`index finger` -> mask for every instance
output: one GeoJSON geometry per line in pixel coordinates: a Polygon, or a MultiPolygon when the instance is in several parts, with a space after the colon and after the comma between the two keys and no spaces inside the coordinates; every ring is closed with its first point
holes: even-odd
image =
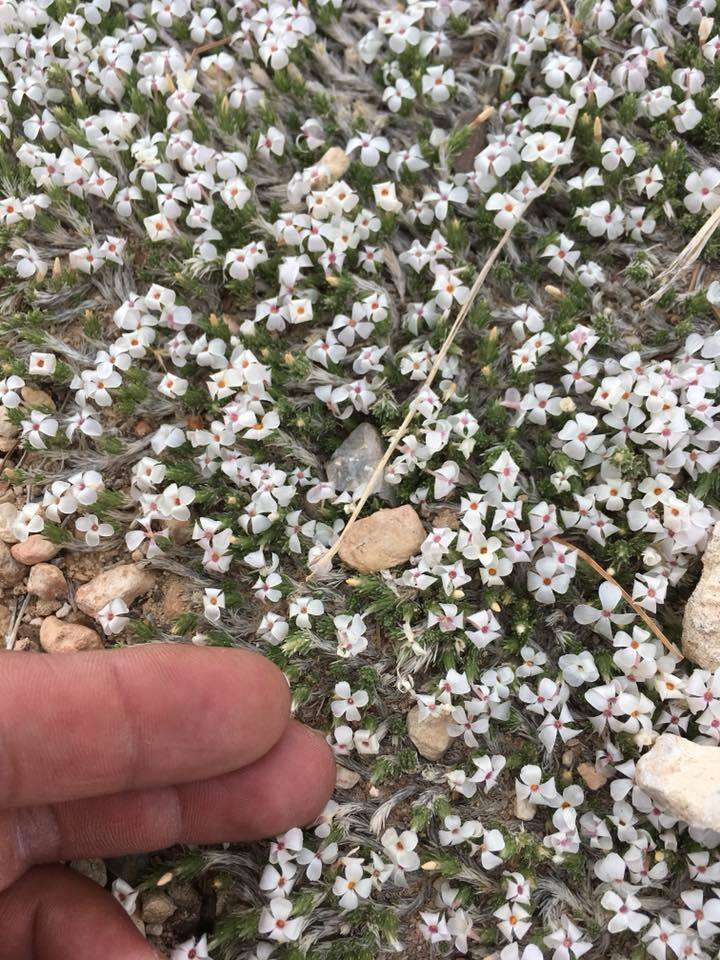
{"type": "Polygon", "coordinates": [[[0,807],[47,803],[204,779],[237,769],[261,757],[278,741],[289,721],[290,692],[282,672],[262,656],[246,651],[167,644],[156,644],[119,651],[102,651],[57,655],[11,652],[0,653],[0,807]]]}

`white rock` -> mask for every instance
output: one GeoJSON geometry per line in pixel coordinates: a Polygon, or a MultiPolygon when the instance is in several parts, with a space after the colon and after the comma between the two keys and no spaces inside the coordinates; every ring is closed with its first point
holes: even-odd
{"type": "Polygon", "coordinates": [[[683,651],[688,658],[705,669],[713,671],[720,665],[720,522],[715,527],[703,558],[703,573],[697,586],[686,605],[683,623],[682,645],[683,651]]]}
{"type": "Polygon", "coordinates": [[[720,832],[720,747],[700,745],[674,734],[662,734],[656,741],[650,751],[642,756],[636,766],[635,780],[638,786],[650,796],[662,810],[694,827],[709,829],[720,832]]]}

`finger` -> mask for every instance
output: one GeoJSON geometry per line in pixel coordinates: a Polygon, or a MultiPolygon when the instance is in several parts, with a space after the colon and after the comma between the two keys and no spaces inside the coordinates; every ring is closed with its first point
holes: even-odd
{"type": "Polygon", "coordinates": [[[0,960],[132,960],[158,960],[158,956],[138,931],[118,903],[98,885],[68,869],[54,866],[33,868],[0,897],[0,960]]]}
{"type": "Polygon", "coordinates": [[[260,655],[245,651],[166,644],[156,644],[124,650],[44,656],[28,653],[4,653],[0,662],[0,807],[45,803],[202,779],[240,768],[262,756],[279,739],[289,720],[289,690],[281,671],[260,655]]]}
{"type": "Polygon", "coordinates": [[[49,807],[11,810],[5,812],[5,826],[0,817],[0,855],[4,836],[7,849],[4,867],[0,866],[0,884],[8,884],[30,864],[95,856],[112,856],[167,847],[177,843],[204,843],[253,840],[278,834],[293,826],[309,823],[319,814],[332,792],[335,779],[335,760],[323,737],[292,721],[279,742],[262,758],[244,769],[207,780],[183,785],[70,802],[49,807]]]}

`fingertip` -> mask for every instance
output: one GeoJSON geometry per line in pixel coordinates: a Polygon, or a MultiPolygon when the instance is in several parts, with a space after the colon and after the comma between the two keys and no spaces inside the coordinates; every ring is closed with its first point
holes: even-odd
{"type": "Polygon", "coordinates": [[[197,728],[214,739],[216,746],[226,758],[226,768],[231,769],[253,763],[274,747],[282,737],[290,720],[291,693],[286,677],[278,667],[259,652],[228,648],[183,646],[175,649],[173,668],[186,678],[191,667],[195,680],[191,705],[197,728]]]}
{"type": "Polygon", "coordinates": [[[62,866],[33,867],[0,896],[0,957],[17,958],[32,957],[36,960],[107,960],[156,960],[155,952],[139,932],[117,901],[95,883],[62,866]]]}
{"type": "Polygon", "coordinates": [[[279,743],[260,761],[254,766],[252,782],[259,803],[252,827],[255,838],[267,837],[294,826],[309,824],[316,819],[332,794],[335,781],[335,764],[332,752],[321,735],[296,721],[291,721],[279,743]]]}
{"type": "Polygon", "coordinates": [[[307,745],[304,749],[307,753],[308,775],[308,780],[313,782],[315,786],[314,792],[308,802],[308,812],[302,823],[307,824],[315,820],[322,811],[334,792],[337,773],[337,766],[334,754],[323,735],[307,727],[297,724],[306,737],[307,745]]]}
{"type": "Polygon", "coordinates": [[[280,741],[290,722],[291,716],[291,693],[288,681],[281,669],[261,654],[253,651],[233,651],[227,652],[243,658],[243,662],[238,662],[238,671],[242,679],[241,683],[243,691],[250,680],[248,693],[256,707],[257,731],[256,745],[257,749],[256,756],[261,757],[280,741]]]}

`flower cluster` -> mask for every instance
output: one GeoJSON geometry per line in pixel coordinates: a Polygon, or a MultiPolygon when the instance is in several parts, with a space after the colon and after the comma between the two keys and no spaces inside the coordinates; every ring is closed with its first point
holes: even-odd
{"type": "MultiPolygon", "coordinates": [[[[574,960],[584,955],[706,960],[720,949],[720,837],[663,811],[635,780],[636,761],[662,731],[720,746],[720,674],[680,660],[658,637],[678,638],[682,612],[720,512],[720,363],[718,245],[708,220],[719,209],[720,35],[714,0],[482,5],[462,0],[405,0],[391,8],[333,2],[149,0],[127,5],[108,0],[7,0],[0,4],[0,451],[4,457],[3,538],[22,543],[42,534],[74,577],[86,562],[140,564],[183,583],[182,609],[169,614],[128,594],[109,597],[94,617],[110,644],[172,639],[260,648],[290,680],[295,715],[324,732],[338,762],[338,789],[317,822],[243,854],[196,852],[181,860],[182,876],[217,868],[224,899],[211,933],[181,927],[172,960],[372,959],[418,944],[431,955],[520,960],[574,960]],[[327,559],[361,497],[366,515],[383,507],[410,506],[424,529],[407,560],[370,574],[327,559]],[[389,445],[382,476],[367,481],[389,445]]],[[[30,598],[18,614],[32,632],[55,602],[30,598]]],[[[132,915],[143,892],[118,878],[112,892],[132,915]]],[[[72,603],[50,610],[62,620],[72,603]]]]}

